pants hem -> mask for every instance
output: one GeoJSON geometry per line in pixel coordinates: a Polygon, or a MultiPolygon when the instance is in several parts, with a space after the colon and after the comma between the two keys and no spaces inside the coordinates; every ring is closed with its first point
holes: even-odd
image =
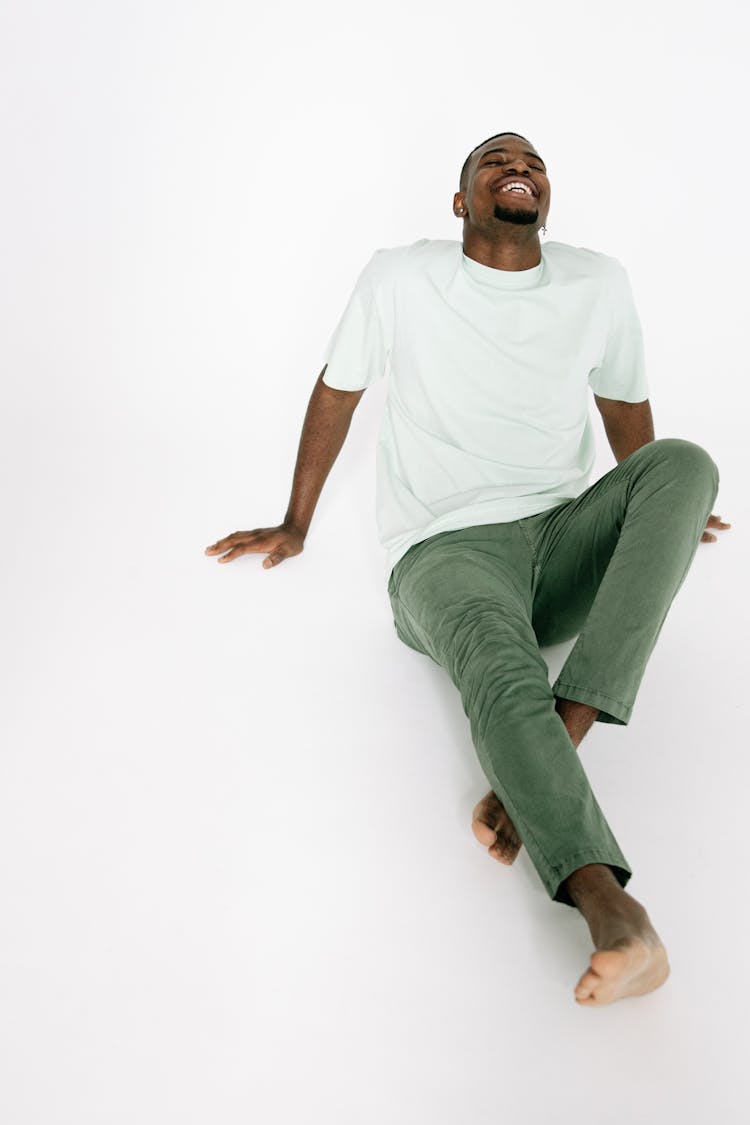
{"type": "Polygon", "coordinates": [[[633,707],[598,690],[564,682],[558,679],[552,686],[553,695],[568,699],[600,709],[596,721],[619,725],[627,725],[631,718],[633,707]]]}
{"type": "Polygon", "coordinates": [[[603,854],[599,849],[588,849],[577,853],[574,853],[561,861],[552,870],[550,879],[547,885],[547,889],[552,900],[576,908],[575,904],[565,886],[565,880],[575,871],[584,866],[591,864],[603,864],[610,867],[622,888],[626,886],[632,875],[631,869],[624,865],[626,861],[621,856],[617,862],[603,854]]]}

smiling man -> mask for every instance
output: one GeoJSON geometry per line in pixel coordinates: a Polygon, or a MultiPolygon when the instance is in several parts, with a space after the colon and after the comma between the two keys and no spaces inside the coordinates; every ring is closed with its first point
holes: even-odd
{"type": "Polygon", "coordinates": [[[598,251],[551,241],[539,244],[552,197],[545,163],[530,141],[516,133],[501,133],[472,149],[462,169],[452,211],[463,223],[463,241],[427,239],[376,251],[363,269],[324,354],[325,364],[308,405],[287,513],[279,526],[233,533],[205,550],[225,562],[249,552],[264,552],[266,569],[302,551],[316,503],[363,391],[391,369],[377,453],[377,526],[387,554],[388,589],[397,635],[405,644],[444,667],[460,693],[479,760],[492,789],[474,810],[473,832],[494,858],[511,865],[523,843],[550,898],[581,911],[596,948],[573,993],[578,1004],[596,1006],[653,991],[669,977],[668,955],[644,907],[624,889],[633,873],[599,806],[576,751],[594,721],[627,726],[649,657],[701,541],[716,541],[708,529],[730,527],[711,512],[720,485],[718,467],[703,447],[682,438],[655,439],[645,369],[642,333],[626,271],[617,259],[598,251]],[[590,388],[617,465],[591,485],[596,446],[589,416],[590,388]],[[575,637],[576,642],[553,686],[539,648],[575,637]]]}

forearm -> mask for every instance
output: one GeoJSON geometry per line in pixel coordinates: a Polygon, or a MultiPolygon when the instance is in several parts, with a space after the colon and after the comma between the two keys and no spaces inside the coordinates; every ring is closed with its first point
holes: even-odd
{"type": "Polygon", "coordinates": [[[308,406],[300,438],[291,494],[284,522],[294,525],[302,534],[306,535],[323,486],[346,438],[354,410],[363,392],[340,391],[328,387],[322,380],[325,367],[313,390],[308,406]]]}
{"type": "Polygon", "coordinates": [[[618,463],[644,445],[655,440],[654,424],[650,404],[647,400],[645,403],[619,403],[616,416],[602,417],[608,441],[618,463]]]}

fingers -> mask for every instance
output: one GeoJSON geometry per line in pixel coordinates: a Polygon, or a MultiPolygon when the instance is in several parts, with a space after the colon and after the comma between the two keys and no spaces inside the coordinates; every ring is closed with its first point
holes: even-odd
{"type": "Polygon", "coordinates": [[[708,528],[719,528],[720,531],[725,531],[732,527],[732,523],[725,523],[722,519],[721,515],[713,515],[713,512],[706,521],[706,529],[701,536],[701,543],[716,543],[716,535],[712,535],[708,528]]]}
{"type": "Polygon", "coordinates": [[[716,528],[721,530],[725,530],[731,528],[731,524],[722,520],[721,516],[713,514],[708,516],[707,525],[707,529],[702,533],[700,542],[716,542],[717,537],[708,531],[708,527],[716,528]]]}
{"type": "Polygon", "coordinates": [[[269,568],[276,565],[285,559],[287,556],[284,552],[277,550],[271,553],[263,562],[262,566],[265,568],[269,568]]]}
{"type": "Polygon", "coordinates": [[[215,555],[227,551],[229,552],[217,561],[224,562],[248,551],[257,551],[265,549],[259,542],[260,536],[258,531],[247,531],[245,532],[236,532],[219,540],[212,545],[206,548],[204,553],[208,555],[215,555]]]}
{"type": "Polygon", "coordinates": [[[275,534],[271,536],[265,528],[246,532],[236,532],[219,540],[214,544],[206,548],[204,553],[208,555],[215,555],[225,552],[217,561],[222,564],[231,561],[247,553],[270,553],[262,564],[265,570],[275,566],[288,557],[296,552],[287,545],[279,542],[279,536],[275,534]]]}
{"type": "Polygon", "coordinates": [[[250,551],[254,551],[260,549],[252,545],[246,544],[242,544],[234,547],[226,554],[217,560],[220,563],[225,563],[234,559],[250,551]]]}
{"type": "MultiPolygon", "coordinates": [[[[260,543],[245,544],[238,545],[233,548],[225,555],[217,560],[220,563],[225,563],[243,555],[249,553],[268,551],[269,547],[260,543]]],[[[288,556],[283,552],[279,550],[275,550],[263,562],[263,567],[268,568],[282,561],[288,556]]]]}
{"type": "Polygon", "coordinates": [[[205,549],[205,554],[214,554],[219,553],[227,549],[234,544],[236,533],[233,533],[231,536],[224,537],[205,549]]]}

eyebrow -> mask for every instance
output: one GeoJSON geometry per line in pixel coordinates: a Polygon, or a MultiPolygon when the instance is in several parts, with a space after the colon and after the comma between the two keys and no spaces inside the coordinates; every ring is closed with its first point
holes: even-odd
{"type": "MultiPolygon", "coordinates": [[[[510,151],[506,148],[495,148],[484,152],[480,158],[480,160],[492,153],[506,153],[510,151]]],[[[540,163],[546,167],[545,163],[541,157],[536,153],[527,151],[522,153],[522,155],[531,157],[540,161],[540,163]]]]}

